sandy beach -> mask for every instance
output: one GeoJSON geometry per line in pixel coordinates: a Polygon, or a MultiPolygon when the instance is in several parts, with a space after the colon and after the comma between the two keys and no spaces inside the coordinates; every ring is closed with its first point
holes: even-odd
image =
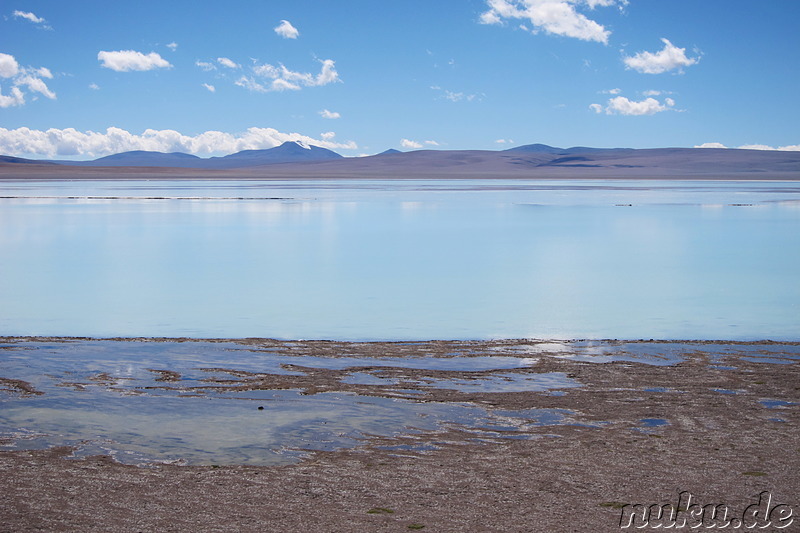
{"type": "MultiPolygon", "coordinates": [[[[616,531],[627,505],[677,504],[682,492],[701,505],[726,505],[733,517],[740,517],[768,491],[773,512],[770,531],[797,531],[798,520],[786,517],[786,508],[797,513],[800,505],[798,410],[800,375],[795,357],[779,355],[788,347],[796,353],[797,343],[699,343],[676,364],[614,360],[613,341],[606,342],[605,360],[561,350],[557,356],[547,352],[548,343],[522,343],[541,354],[519,353],[520,341],[393,343],[292,342],[251,340],[240,342],[254,348],[280,350],[290,355],[388,357],[497,355],[536,358],[534,365],[501,374],[562,373],[581,385],[554,391],[487,392],[428,387],[426,383],[439,379],[463,381],[498,377],[500,371],[466,372],[379,366],[336,370],[291,366],[294,376],[239,373],[234,379],[212,384],[243,390],[301,389],[308,396],[334,390],[366,396],[406,397],[418,402],[471,404],[496,412],[523,409],[562,409],[571,412],[568,423],[489,431],[453,425],[433,431],[367,438],[356,448],[314,453],[294,464],[270,467],[234,465],[179,466],[169,465],[130,466],[117,463],[106,455],[70,460],[71,448],[0,451],[0,531],[412,531],[616,531]],[[391,386],[348,383],[342,379],[356,372],[394,378],[391,386]]],[[[3,394],[22,397],[39,391],[13,376],[0,376],[3,394]]],[[[180,375],[158,368],[164,387],[181,386],[180,375]]]]}

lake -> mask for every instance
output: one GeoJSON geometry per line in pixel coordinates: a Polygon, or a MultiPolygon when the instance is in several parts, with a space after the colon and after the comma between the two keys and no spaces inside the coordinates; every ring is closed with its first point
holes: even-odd
{"type": "Polygon", "coordinates": [[[106,181],[3,181],[0,188],[0,335],[123,337],[154,336],[208,338],[266,337],[288,339],[395,340],[517,338],[566,339],[589,338],[661,339],[798,340],[800,326],[800,182],[756,181],[532,180],[106,181]]]}
{"type": "MultiPolygon", "coordinates": [[[[742,361],[788,365],[800,358],[797,343],[705,344],[708,339],[797,341],[800,327],[800,182],[767,182],[587,180],[336,180],[328,181],[82,181],[2,182],[0,197],[0,336],[40,336],[36,339],[0,338],[0,451],[71,445],[74,458],[103,453],[130,464],[166,461],[193,464],[286,464],[316,451],[355,448],[376,437],[398,453],[426,452],[443,444],[431,435],[451,427],[467,432],[475,442],[543,438],[561,426],[606,427],[549,399],[568,398],[586,385],[559,366],[542,370],[548,360],[671,366],[703,353],[712,372],[735,372],[742,361]],[[44,336],[405,340],[401,343],[305,343],[294,341],[217,341],[49,339],[44,336]],[[515,392],[542,399],[540,408],[499,408],[473,400],[475,394],[515,392]],[[694,339],[698,342],[606,342],[610,339],[694,339]],[[468,339],[519,339],[480,344],[468,339]],[[425,339],[448,339],[452,342],[419,343],[425,339]]],[[[631,393],[667,396],[686,392],[646,379],[631,393]]],[[[780,424],[784,399],[754,395],[754,402],[780,424]]],[[[637,431],[659,431],[676,420],[659,417],[624,422],[637,431]]],[[[738,395],[738,388],[714,388],[714,395],[738,395]]]]}

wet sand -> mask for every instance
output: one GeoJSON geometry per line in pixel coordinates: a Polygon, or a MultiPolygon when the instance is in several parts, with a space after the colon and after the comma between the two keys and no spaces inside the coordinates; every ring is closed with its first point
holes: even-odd
{"type": "MultiPolygon", "coordinates": [[[[393,343],[284,342],[252,339],[242,342],[254,348],[280,349],[291,355],[385,357],[496,355],[537,358],[530,368],[468,372],[390,367],[365,367],[337,370],[292,366],[297,375],[258,375],[244,372],[230,380],[210,384],[247,390],[292,388],[311,394],[334,390],[394,398],[403,389],[419,402],[462,402],[490,409],[570,409],[575,424],[528,426],[490,433],[453,425],[437,431],[371,438],[355,449],[316,453],[295,464],[274,467],[153,465],[144,467],[118,464],[103,456],[69,460],[70,448],[0,452],[0,531],[411,531],[618,531],[622,504],[676,503],[680,491],[689,491],[700,504],[726,504],[738,515],[768,490],[775,504],[784,503],[800,514],[800,433],[800,405],[780,402],[800,402],[800,369],[795,358],[774,361],[774,344],[722,343],[728,347],[747,347],[751,356],[729,355],[720,363],[718,343],[700,343],[677,364],[659,365],[631,361],[597,362],[563,353],[519,353],[519,341],[393,343]],[[583,385],[559,391],[488,392],[427,387],[426,380],[444,379],[469,381],[511,372],[562,373],[583,385]],[[341,379],[357,372],[395,378],[392,385],[345,383],[341,379]]],[[[35,394],[35,389],[12,376],[0,376],[4,394],[35,394]]],[[[164,387],[176,386],[181,376],[167,366],[154,369],[164,387]]],[[[800,516],[788,527],[776,531],[798,530],[800,516]]]]}

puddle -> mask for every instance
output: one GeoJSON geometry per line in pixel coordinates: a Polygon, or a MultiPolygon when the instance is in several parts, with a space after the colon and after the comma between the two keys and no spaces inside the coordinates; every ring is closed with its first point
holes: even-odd
{"type": "Polygon", "coordinates": [[[341,379],[341,383],[364,385],[377,385],[381,386],[388,385],[395,385],[399,383],[399,380],[395,378],[385,378],[366,372],[353,372],[341,379]]]}
{"type": "Polygon", "coordinates": [[[791,364],[800,362],[800,345],[794,344],[775,343],[771,344],[700,344],[696,345],[698,349],[707,350],[711,355],[711,363],[721,369],[734,369],[729,365],[731,357],[738,357],[745,361],[770,364],[791,364]]]}
{"type": "Polygon", "coordinates": [[[711,389],[715,392],[728,395],[736,395],[742,393],[746,391],[738,390],[726,389],[718,388],[714,388],[716,389],[711,389]]]}
{"type": "Polygon", "coordinates": [[[797,402],[793,402],[789,401],[773,399],[763,399],[758,402],[768,409],[782,409],[790,406],[797,405],[797,402]]]}
{"type": "Polygon", "coordinates": [[[245,391],[231,397],[145,395],[125,397],[108,390],[95,390],[89,394],[76,392],[66,395],[36,397],[3,402],[0,414],[0,437],[12,438],[12,443],[0,449],[32,449],[58,445],[78,446],[77,457],[106,452],[122,462],[136,464],[147,462],[184,462],[190,464],[278,464],[294,461],[305,452],[313,450],[332,450],[357,446],[369,435],[391,436],[455,426],[516,432],[537,426],[567,423],[569,413],[544,410],[506,411],[498,414],[470,404],[424,402],[342,393],[324,393],[304,395],[297,391],[245,391]]]}
{"type": "Polygon", "coordinates": [[[419,443],[417,444],[386,445],[384,446],[377,446],[375,448],[390,451],[422,452],[434,451],[440,447],[434,444],[424,443],[419,443]]]}
{"type": "Polygon", "coordinates": [[[377,358],[355,357],[326,357],[303,356],[298,357],[280,356],[280,364],[286,365],[292,364],[304,367],[337,370],[364,367],[397,367],[424,370],[451,371],[478,371],[524,368],[534,365],[537,361],[526,358],[504,356],[434,357],[377,358]]]}
{"type": "Polygon", "coordinates": [[[658,418],[644,418],[640,420],[640,421],[643,426],[647,428],[664,427],[662,426],[670,425],[666,419],[658,418]]]}
{"type": "Polygon", "coordinates": [[[673,388],[667,387],[648,387],[646,388],[640,389],[644,392],[667,393],[683,393],[685,392],[673,388]]]}
{"type": "Polygon", "coordinates": [[[494,374],[467,379],[436,379],[428,378],[424,380],[423,384],[432,387],[457,390],[463,392],[538,392],[569,388],[579,387],[583,385],[561,372],[551,372],[547,373],[508,373],[494,374]]]}
{"type": "Polygon", "coordinates": [[[16,342],[1,345],[3,366],[18,364],[31,370],[51,371],[54,367],[64,372],[79,372],[91,369],[96,375],[105,372],[119,379],[127,377],[142,378],[141,371],[155,374],[151,378],[155,379],[161,371],[179,371],[182,380],[203,379],[209,376],[201,371],[210,368],[281,375],[303,375],[300,371],[292,370],[293,366],[334,370],[364,367],[397,367],[427,370],[456,371],[480,371],[525,368],[535,364],[536,360],[521,357],[505,356],[437,357],[356,357],[349,356],[323,357],[309,355],[295,356],[276,353],[276,348],[255,348],[229,341],[160,341],[138,340],[70,340],[56,342],[16,342]],[[165,361],[169,362],[170,369],[163,368],[165,361]]]}
{"type": "Polygon", "coordinates": [[[800,362],[800,345],[793,343],[769,343],[745,344],[731,343],[665,342],[585,341],[572,341],[570,342],[537,342],[525,343],[498,349],[513,353],[550,356],[591,363],[630,362],[661,366],[671,366],[683,362],[688,354],[700,351],[710,354],[710,363],[712,367],[722,370],[732,370],[737,368],[730,364],[732,358],[740,358],[746,361],[773,364],[791,364],[800,362]]]}
{"type": "Polygon", "coordinates": [[[545,355],[577,361],[596,363],[625,362],[632,362],[660,366],[670,366],[675,365],[685,360],[683,354],[692,350],[685,345],[677,343],[618,342],[583,341],[561,343],[551,342],[527,344],[521,344],[511,348],[511,352],[545,355]]]}
{"type": "Polygon", "coordinates": [[[639,420],[639,425],[630,429],[635,432],[649,435],[658,436],[659,432],[658,430],[666,426],[670,425],[667,419],[659,418],[644,418],[639,420]]]}

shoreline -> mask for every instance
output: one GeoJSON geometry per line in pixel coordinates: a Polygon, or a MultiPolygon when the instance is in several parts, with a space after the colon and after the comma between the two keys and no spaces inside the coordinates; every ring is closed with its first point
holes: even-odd
{"type": "Polygon", "coordinates": [[[45,168],[41,172],[17,173],[0,166],[0,183],[61,182],[132,181],[206,181],[210,182],[245,181],[283,182],[287,181],[308,182],[343,181],[363,182],[376,181],[511,181],[515,182],[536,181],[555,181],[559,182],[580,181],[637,181],[641,182],[672,181],[777,182],[794,183],[800,180],[797,172],[777,172],[764,175],[753,173],[734,174],[730,173],[713,173],[681,174],[659,173],[636,175],[610,173],[591,176],[568,173],[552,173],[537,175],[521,175],[513,173],[438,173],[434,172],[418,175],[369,173],[352,175],[342,174],[319,175],[307,174],[291,174],[257,175],[225,171],[207,170],[200,173],[176,172],[172,169],[160,167],[68,167],[80,169],[91,168],[92,173],[66,172],[47,172],[45,168]],[[135,170],[120,172],[119,168],[131,168],[135,170]]]}
{"type": "Polygon", "coordinates": [[[107,341],[154,342],[229,342],[245,344],[262,343],[311,343],[372,344],[415,344],[438,343],[472,343],[504,345],[523,342],[540,343],[574,343],[583,342],[606,343],[637,343],[730,345],[772,345],[777,344],[800,345],[800,338],[784,340],[775,338],[735,339],[671,338],[591,338],[510,337],[496,338],[451,338],[368,339],[304,338],[300,339],[273,337],[232,337],[148,336],[144,335],[140,336],[46,335],[26,335],[0,334],[0,343],[9,342],[107,341]]]}
{"type": "MultiPolygon", "coordinates": [[[[312,397],[332,390],[368,397],[372,394],[390,398],[397,388],[417,388],[420,405],[474,405],[499,414],[522,410],[553,409],[571,412],[568,423],[484,430],[453,424],[429,431],[367,437],[355,448],[316,452],[296,463],[282,466],[132,466],[116,463],[107,455],[68,460],[70,450],[0,451],[0,515],[6,517],[0,531],[48,530],[125,531],[158,530],[407,531],[421,526],[430,531],[608,531],[617,529],[622,505],[676,502],[680,491],[688,491],[701,503],[727,504],[733,510],[745,510],[763,490],[800,513],[800,447],[800,365],[795,355],[798,342],[695,341],[670,364],[654,364],[641,360],[589,360],[567,342],[567,358],[543,351],[519,352],[519,344],[536,345],[532,340],[347,343],[343,341],[284,341],[265,339],[241,339],[249,349],[281,349],[296,356],[387,358],[513,356],[537,359],[525,368],[471,372],[392,365],[330,369],[291,365],[297,375],[242,375],[225,385],[233,389],[298,389],[312,397]],[[560,373],[581,384],[554,395],[548,390],[492,392],[431,387],[425,380],[451,380],[468,383],[484,378],[560,373]],[[357,371],[400,380],[397,385],[347,383],[342,379],[357,371]],[[770,360],[779,345],[792,347],[782,365],[770,360]],[[764,399],[791,403],[768,407],[764,399]]],[[[605,341],[606,355],[620,355],[626,344],[660,347],[677,341],[605,341]]],[[[204,341],[173,338],[162,342],[231,342],[214,338],[204,341]]],[[[174,370],[167,361],[155,370],[172,379],[165,371],[174,370]]],[[[42,342],[57,342],[75,337],[42,337],[42,342]]],[[[545,349],[555,341],[542,340],[545,349]]]]}

